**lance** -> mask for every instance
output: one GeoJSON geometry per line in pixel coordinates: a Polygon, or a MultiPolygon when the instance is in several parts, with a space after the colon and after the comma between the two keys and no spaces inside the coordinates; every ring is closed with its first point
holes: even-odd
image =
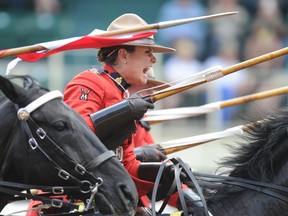
{"type": "Polygon", "coordinates": [[[243,125],[236,126],[219,132],[216,132],[199,135],[190,137],[167,141],[158,144],[160,147],[160,149],[165,155],[173,153],[193,147],[208,143],[214,141],[224,138],[232,136],[242,136],[245,132],[249,132],[252,128],[260,124],[262,124],[269,119],[264,119],[256,122],[243,125]]]}
{"type": "Polygon", "coordinates": [[[218,111],[224,108],[247,103],[257,100],[263,99],[284,94],[288,93],[288,85],[283,87],[277,88],[248,95],[231,99],[211,103],[196,107],[188,107],[168,109],[149,111],[145,114],[145,116],[142,120],[150,124],[154,124],[175,119],[185,118],[209,113],[218,111]]]}
{"type": "Polygon", "coordinates": [[[233,73],[240,70],[250,67],[254,65],[259,64],[264,62],[287,54],[288,52],[288,48],[286,47],[257,57],[244,61],[226,68],[222,69],[221,66],[215,66],[193,76],[192,77],[192,81],[185,81],[176,85],[167,88],[153,93],[143,97],[145,99],[154,102],[167,97],[181,92],[192,88],[205,83],[218,79],[222,77],[233,73]]]}
{"type": "MultiPolygon", "coordinates": [[[[101,32],[101,33],[94,34],[96,36],[105,37],[109,37],[121,35],[138,32],[145,31],[163,29],[172,27],[189,23],[197,21],[220,17],[237,14],[239,12],[223,12],[225,13],[221,13],[210,15],[192,18],[174,20],[170,21],[167,21],[151,24],[145,26],[141,26],[133,28],[117,30],[108,32],[102,31],[101,32]]],[[[45,47],[38,44],[34,44],[36,45],[25,46],[23,47],[13,48],[5,50],[0,50],[0,58],[3,58],[12,56],[16,56],[20,54],[36,52],[42,51],[46,51],[49,50],[45,47]]],[[[91,35],[89,36],[93,36],[93,34],[89,34],[91,35]]],[[[59,41],[53,41],[56,43],[59,41]]],[[[68,39],[63,39],[66,40],[70,40],[68,39]]]]}

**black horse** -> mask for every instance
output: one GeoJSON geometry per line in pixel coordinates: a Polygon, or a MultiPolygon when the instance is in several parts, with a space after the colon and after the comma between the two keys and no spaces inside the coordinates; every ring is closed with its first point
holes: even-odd
{"type": "MultiPolygon", "coordinates": [[[[88,200],[89,206],[96,206],[102,214],[109,214],[126,216],[134,215],[137,202],[137,193],[134,183],[120,162],[114,157],[114,153],[108,150],[94,134],[79,115],[63,102],[61,93],[57,91],[50,92],[37,83],[31,76],[20,76],[6,77],[0,76],[0,117],[1,121],[0,128],[0,210],[14,197],[13,191],[15,184],[18,191],[23,190],[26,185],[61,186],[53,189],[58,192],[68,191],[68,195],[78,199],[88,200]]],[[[60,208],[63,203],[53,200],[52,204],[60,208]]],[[[43,198],[43,202],[50,202],[49,198],[43,198]]]]}
{"type": "MultiPolygon", "coordinates": [[[[250,127],[248,134],[244,136],[244,142],[241,141],[236,147],[231,147],[232,153],[231,157],[226,158],[222,164],[230,168],[229,175],[207,175],[199,173],[194,173],[207,196],[205,200],[211,215],[216,216],[273,216],[280,216],[288,215],[288,144],[288,109],[282,109],[278,112],[271,115],[264,121],[253,123],[253,127],[250,127]]],[[[193,209],[193,216],[205,215],[202,207],[193,209]]]]}

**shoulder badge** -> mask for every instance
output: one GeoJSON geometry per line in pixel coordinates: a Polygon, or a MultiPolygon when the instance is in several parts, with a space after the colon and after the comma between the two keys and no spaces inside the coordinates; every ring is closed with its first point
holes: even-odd
{"type": "Polygon", "coordinates": [[[88,99],[88,95],[90,92],[90,90],[88,90],[85,92],[84,88],[81,88],[81,94],[79,98],[80,100],[84,100],[87,101],[88,99]]]}

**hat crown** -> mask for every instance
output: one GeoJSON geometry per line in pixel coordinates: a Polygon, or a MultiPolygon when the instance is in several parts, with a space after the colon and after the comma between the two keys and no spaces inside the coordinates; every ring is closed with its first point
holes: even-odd
{"type": "MultiPolygon", "coordinates": [[[[142,18],[135,14],[131,13],[127,13],[120,16],[111,22],[112,23],[108,26],[107,31],[115,31],[119,30],[128,29],[146,26],[149,26],[142,18]]],[[[125,45],[140,46],[145,47],[151,47],[153,52],[163,53],[168,52],[175,52],[175,49],[167,47],[160,46],[155,44],[153,35],[150,36],[142,39],[136,40],[129,42],[123,44],[125,45]]]]}
{"type": "Polygon", "coordinates": [[[108,26],[107,31],[111,31],[123,29],[127,29],[133,27],[146,26],[148,25],[142,18],[135,14],[131,13],[127,13],[122,15],[116,19],[108,26]]]}

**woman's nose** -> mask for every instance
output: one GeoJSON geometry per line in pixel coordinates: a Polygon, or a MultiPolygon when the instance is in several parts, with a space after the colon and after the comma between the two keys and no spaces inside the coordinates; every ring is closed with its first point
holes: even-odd
{"type": "Polygon", "coordinates": [[[151,61],[153,64],[157,62],[157,58],[153,55],[151,55],[151,61]]]}

